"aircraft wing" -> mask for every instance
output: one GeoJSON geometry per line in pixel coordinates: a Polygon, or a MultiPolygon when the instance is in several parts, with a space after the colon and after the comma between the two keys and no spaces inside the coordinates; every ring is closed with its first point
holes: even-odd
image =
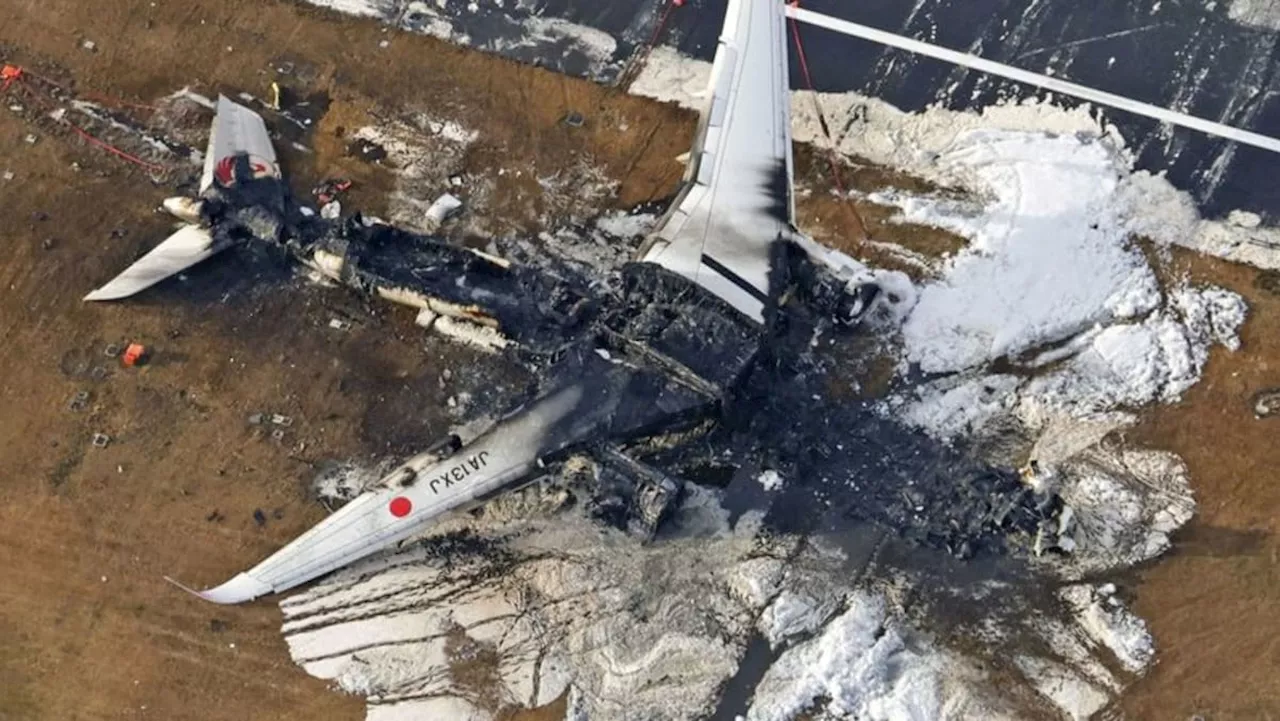
{"type": "Polygon", "coordinates": [[[186,224],[106,284],[84,297],[85,301],[98,301],[115,300],[133,295],[215,254],[211,229],[186,224]]]}
{"type": "MultiPolygon", "coordinates": [[[[226,187],[235,182],[235,160],[238,155],[248,155],[250,172],[259,177],[281,177],[274,150],[263,119],[250,109],[219,96],[206,154],[200,188],[202,194],[216,182],[226,187]]],[[[215,247],[211,230],[194,225],[187,225],[180,229],[102,287],[85,296],[84,300],[91,301],[115,300],[131,296],[216,254],[221,248],[215,247]]]]}
{"type": "Polygon", "coordinates": [[[253,568],[210,590],[192,592],[214,603],[235,604],[267,594],[284,591],[332,571],[421,531],[424,524],[440,515],[486,497],[532,475],[542,455],[557,450],[562,442],[577,436],[563,436],[552,429],[565,427],[566,420],[580,410],[581,386],[571,386],[545,398],[491,430],[469,446],[443,459],[431,451],[413,457],[387,475],[376,488],[365,492],[253,568]]]}
{"type": "Polygon", "coordinates": [[[641,260],[656,263],[689,278],[760,323],[770,290],[771,248],[780,235],[790,237],[793,229],[792,166],[785,4],[780,0],[730,0],[711,75],[708,106],[703,111],[684,186],[649,241],[641,260]]]}

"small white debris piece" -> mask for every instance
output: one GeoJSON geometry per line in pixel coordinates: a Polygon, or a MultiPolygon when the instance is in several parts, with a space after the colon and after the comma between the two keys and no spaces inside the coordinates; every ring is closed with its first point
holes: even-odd
{"type": "Polygon", "coordinates": [[[312,209],[305,206],[300,206],[299,210],[301,214],[308,217],[312,217],[316,215],[316,212],[312,209]]]}
{"type": "Polygon", "coordinates": [[[777,471],[772,469],[767,469],[756,478],[766,491],[773,491],[781,489],[783,483],[783,479],[777,471]]]}
{"type": "Polygon", "coordinates": [[[509,340],[494,328],[456,319],[448,316],[440,316],[431,328],[449,338],[467,343],[481,350],[488,352],[495,352],[504,348],[509,344],[509,340]]]}
{"type": "Polygon", "coordinates": [[[424,328],[430,328],[438,317],[438,314],[428,308],[424,308],[420,310],[415,319],[415,324],[424,328]]]}
{"type": "Polygon", "coordinates": [[[294,422],[292,417],[279,414],[273,414],[271,418],[271,422],[276,425],[287,427],[291,426],[294,422]]]}
{"type": "Polygon", "coordinates": [[[343,331],[348,330],[351,326],[350,322],[338,318],[334,318],[329,321],[329,327],[334,329],[343,331]]]}
{"type": "Polygon", "coordinates": [[[25,143],[33,145],[38,141],[38,137],[34,134],[27,134],[24,139],[25,143]]]}
{"type": "Polygon", "coordinates": [[[449,178],[450,184],[454,187],[460,187],[463,185],[463,181],[462,177],[458,175],[454,175],[449,178]]]}
{"type": "Polygon", "coordinates": [[[15,176],[12,171],[6,170],[2,176],[5,181],[9,181],[13,180],[15,176]]]}
{"type": "Polygon", "coordinates": [[[596,348],[595,352],[598,356],[607,361],[611,361],[612,357],[608,350],[603,348],[596,348]]]}
{"type": "Polygon", "coordinates": [[[1254,229],[1259,227],[1262,222],[1261,216],[1253,212],[1238,210],[1232,210],[1228,215],[1226,222],[1230,225],[1247,229],[1254,229]]]}
{"type": "Polygon", "coordinates": [[[458,212],[462,207],[462,201],[452,194],[446,193],[436,199],[426,212],[427,225],[432,228],[437,227],[447,219],[458,212]]]}
{"type": "Polygon", "coordinates": [[[379,47],[381,48],[385,48],[389,47],[390,43],[389,41],[384,39],[379,42],[379,47]]]}
{"type": "Polygon", "coordinates": [[[96,43],[91,40],[86,39],[82,41],[81,46],[84,50],[91,52],[96,52],[96,43]]]}
{"type": "Polygon", "coordinates": [[[12,112],[19,113],[24,110],[24,106],[15,103],[8,106],[8,109],[12,112]]]}
{"type": "Polygon", "coordinates": [[[106,583],[108,579],[106,575],[100,577],[100,579],[102,583],[106,583]]]}
{"type": "Polygon", "coordinates": [[[321,217],[328,220],[335,220],[341,215],[341,206],[339,201],[334,200],[321,207],[320,212],[321,217]]]}

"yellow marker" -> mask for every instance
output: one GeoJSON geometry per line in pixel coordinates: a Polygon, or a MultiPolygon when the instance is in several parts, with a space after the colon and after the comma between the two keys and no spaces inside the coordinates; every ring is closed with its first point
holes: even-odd
{"type": "Polygon", "coordinates": [[[273,81],[271,84],[272,96],[271,108],[275,110],[280,110],[280,89],[279,84],[273,81]]]}

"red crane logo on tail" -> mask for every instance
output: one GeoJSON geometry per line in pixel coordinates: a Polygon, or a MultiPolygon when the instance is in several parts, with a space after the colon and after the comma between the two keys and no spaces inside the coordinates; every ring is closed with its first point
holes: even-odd
{"type": "MultiPolygon", "coordinates": [[[[218,184],[224,187],[230,187],[236,183],[235,171],[237,155],[230,155],[219,160],[215,167],[214,177],[218,184]]],[[[259,156],[249,155],[248,160],[253,179],[260,179],[270,177],[280,178],[280,171],[273,162],[259,156]]]]}

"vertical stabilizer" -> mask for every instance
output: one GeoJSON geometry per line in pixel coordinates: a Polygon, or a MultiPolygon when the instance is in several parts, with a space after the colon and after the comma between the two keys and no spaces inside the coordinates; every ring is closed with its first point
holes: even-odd
{"type": "Polygon", "coordinates": [[[771,247],[778,239],[791,237],[794,217],[785,5],[781,0],[730,0],[710,79],[708,104],[703,111],[684,186],[650,239],[641,260],[656,263],[685,276],[729,302],[749,317],[761,322],[768,297],[771,247]]]}

